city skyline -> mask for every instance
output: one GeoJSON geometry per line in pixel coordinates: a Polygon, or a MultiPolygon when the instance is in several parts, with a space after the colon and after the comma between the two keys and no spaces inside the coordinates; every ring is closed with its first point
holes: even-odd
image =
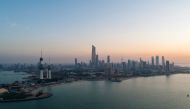
{"type": "Polygon", "coordinates": [[[104,0],[90,1],[86,0],[78,1],[59,1],[47,0],[46,2],[42,1],[31,1],[20,0],[16,1],[0,1],[0,38],[1,36],[0,45],[0,63],[35,63],[38,59],[40,55],[39,51],[43,48],[45,58],[51,57],[52,63],[73,63],[73,59],[76,57],[80,61],[89,62],[91,57],[90,45],[94,44],[97,48],[98,58],[106,60],[107,55],[111,56],[112,61],[117,62],[121,62],[121,57],[126,61],[129,59],[139,60],[140,57],[145,60],[149,60],[151,62],[151,56],[165,56],[166,59],[172,60],[177,64],[190,62],[190,49],[188,49],[190,40],[189,33],[190,27],[189,17],[190,19],[190,9],[188,5],[190,1],[184,0],[167,1],[163,0],[158,1],[152,0],[144,1],[136,0],[138,1],[122,0],[104,0]]]}
{"type": "MultiPolygon", "coordinates": [[[[53,64],[69,64],[76,65],[81,63],[88,64],[92,67],[97,67],[99,63],[99,62],[103,61],[105,63],[121,63],[125,62],[125,63],[129,61],[140,62],[145,62],[150,65],[156,66],[161,65],[161,66],[165,66],[167,60],[165,60],[165,56],[161,56],[157,55],[146,58],[139,57],[137,58],[125,58],[121,57],[119,61],[117,61],[108,54],[109,55],[104,56],[100,56],[101,57],[103,58],[99,58],[99,56],[96,46],[94,45],[92,45],[91,48],[91,56],[89,56],[90,58],[85,61],[80,59],[82,58],[81,57],[77,58],[78,57],[72,58],[75,60],[70,63],[61,63],[63,62],[59,63],[51,62],[53,64]],[[110,59],[112,58],[112,60],[110,59]]],[[[47,57],[47,55],[45,55],[45,61],[44,58],[44,53],[42,49],[41,48],[40,57],[40,62],[44,60],[43,64],[49,64],[50,62],[50,57],[47,57]]],[[[36,62],[34,63],[25,63],[28,64],[36,64],[36,62]]],[[[174,63],[174,61],[170,61],[173,63],[174,63]]],[[[17,64],[17,63],[13,63],[16,64],[17,64]]],[[[181,64],[176,64],[179,65],[181,64]]],[[[21,62],[17,62],[19,63],[21,62]]]]}

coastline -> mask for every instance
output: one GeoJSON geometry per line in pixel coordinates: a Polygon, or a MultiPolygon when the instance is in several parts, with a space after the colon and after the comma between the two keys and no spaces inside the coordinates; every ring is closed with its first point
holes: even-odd
{"type": "MultiPolygon", "coordinates": [[[[43,91],[43,88],[52,87],[65,84],[67,83],[84,81],[107,81],[114,82],[112,81],[111,81],[105,78],[98,78],[88,79],[82,78],[84,79],[79,79],[77,80],[73,79],[73,80],[69,82],[65,81],[51,82],[50,83],[36,84],[35,86],[31,86],[27,88],[30,90],[30,93],[33,93],[33,96],[31,96],[21,99],[14,99],[4,100],[0,100],[0,102],[14,102],[25,101],[36,100],[48,98],[54,95],[50,93],[43,93],[42,96],[36,97],[34,93],[35,93],[40,90],[41,90],[41,87],[43,91]]],[[[137,75],[123,76],[117,77],[122,81],[118,81],[121,82],[125,80],[136,78],[143,77],[147,77],[162,76],[168,76],[178,74],[190,74],[190,73],[175,73],[167,74],[159,73],[161,74],[157,74],[141,75],[137,75]]]]}
{"type": "Polygon", "coordinates": [[[4,100],[0,100],[0,103],[9,102],[16,102],[25,101],[38,100],[48,98],[54,95],[49,93],[45,93],[41,95],[42,96],[36,97],[34,96],[22,99],[16,99],[4,100]]]}

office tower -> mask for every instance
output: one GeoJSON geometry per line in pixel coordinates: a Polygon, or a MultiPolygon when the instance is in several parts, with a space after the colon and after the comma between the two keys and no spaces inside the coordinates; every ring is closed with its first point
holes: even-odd
{"type": "Polygon", "coordinates": [[[127,68],[126,62],[122,62],[122,71],[125,72],[126,72],[127,68]]]}
{"type": "Polygon", "coordinates": [[[152,66],[154,66],[154,56],[152,56],[151,60],[152,64],[151,62],[152,66]]]}
{"type": "Polygon", "coordinates": [[[142,61],[141,56],[140,58],[140,64],[142,61]]]}
{"type": "Polygon", "coordinates": [[[111,77],[112,68],[113,68],[110,62],[110,56],[108,54],[107,58],[106,71],[106,75],[107,79],[110,79],[111,77]]]}
{"type": "Polygon", "coordinates": [[[92,50],[91,61],[91,65],[93,65],[94,66],[96,62],[96,48],[93,44],[92,46],[92,50]]]}
{"type": "Polygon", "coordinates": [[[136,67],[137,63],[138,62],[132,61],[132,70],[135,71],[137,70],[137,65],[136,67]]]}
{"type": "Polygon", "coordinates": [[[170,64],[170,68],[169,66],[170,72],[172,72],[174,71],[174,62],[173,62],[171,63],[170,64]]]}
{"type": "Polygon", "coordinates": [[[77,66],[78,62],[77,63],[77,58],[75,58],[75,66],[77,66]]]}
{"type": "Polygon", "coordinates": [[[107,63],[110,63],[110,56],[108,54],[107,59],[107,63]]]}
{"type": "Polygon", "coordinates": [[[132,63],[131,60],[128,60],[128,69],[127,67],[128,71],[130,71],[132,67],[132,63]]]}
{"type": "Polygon", "coordinates": [[[169,72],[170,70],[170,64],[168,60],[166,62],[166,71],[169,72]]]}
{"type": "Polygon", "coordinates": [[[162,57],[162,66],[164,70],[165,68],[165,59],[163,55],[162,57]]]}
{"type": "Polygon", "coordinates": [[[147,61],[147,65],[150,65],[150,63],[151,62],[147,61]]]}
{"type": "Polygon", "coordinates": [[[159,56],[156,56],[156,67],[160,66],[159,65],[159,56]]]}
{"type": "Polygon", "coordinates": [[[141,71],[143,68],[143,61],[140,57],[139,67],[141,71]]]}
{"type": "Polygon", "coordinates": [[[95,62],[96,66],[98,66],[99,60],[98,55],[96,55],[96,64],[95,62]]]}

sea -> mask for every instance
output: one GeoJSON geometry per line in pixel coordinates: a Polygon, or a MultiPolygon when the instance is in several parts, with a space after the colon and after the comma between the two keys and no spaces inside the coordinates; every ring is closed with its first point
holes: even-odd
{"type": "MultiPolygon", "coordinates": [[[[53,94],[52,97],[45,99],[33,101],[29,101],[6,103],[0,103],[0,109],[190,109],[190,97],[187,97],[187,94],[190,94],[190,74],[175,74],[173,75],[165,76],[139,77],[128,79],[121,82],[99,81],[80,81],[53,86],[47,87],[43,89],[53,94]]],[[[22,80],[23,77],[27,76],[27,74],[23,72],[16,73],[12,71],[0,71],[0,83],[10,83],[16,80],[22,80]]]]}

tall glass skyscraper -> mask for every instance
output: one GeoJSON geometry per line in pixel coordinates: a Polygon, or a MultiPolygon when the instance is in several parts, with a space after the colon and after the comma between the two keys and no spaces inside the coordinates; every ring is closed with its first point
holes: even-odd
{"type": "Polygon", "coordinates": [[[96,63],[96,48],[93,44],[92,46],[92,50],[91,61],[91,65],[93,65],[93,67],[96,63]]]}
{"type": "Polygon", "coordinates": [[[159,64],[159,56],[156,56],[156,65],[158,68],[159,64]]]}
{"type": "Polygon", "coordinates": [[[153,55],[151,59],[152,65],[153,67],[154,65],[154,57],[153,55]]]}
{"type": "Polygon", "coordinates": [[[162,67],[165,68],[165,58],[166,57],[162,56],[162,67]]]}

